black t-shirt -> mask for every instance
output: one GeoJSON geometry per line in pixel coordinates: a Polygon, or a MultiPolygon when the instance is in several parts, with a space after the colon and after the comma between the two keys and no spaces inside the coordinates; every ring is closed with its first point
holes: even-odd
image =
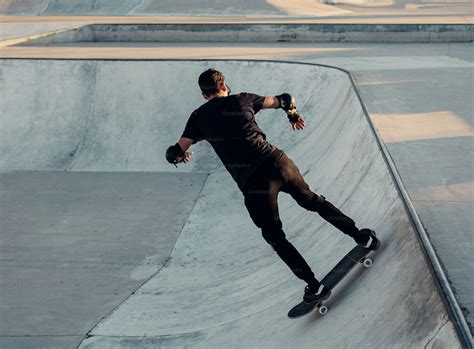
{"type": "Polygon", "coordinates": [[[195,143],[201,140],[206,140],[210,143],[225,166],[242,191],[248,179],[255,170],[271,153],[276,148],[266,140],[266,136],[255,120],[255,114],[261,110],[265,97],[250,93],[242,93],[225,97],[215,97],[194,111],[189,117],[182,137],[193,139],[195,143]]]}

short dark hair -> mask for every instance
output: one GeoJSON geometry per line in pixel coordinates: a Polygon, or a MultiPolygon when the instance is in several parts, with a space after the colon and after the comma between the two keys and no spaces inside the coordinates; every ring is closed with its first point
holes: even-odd
{"type": "Polygon", "coordinates": [[[207,95],[210,96],[218,92],[219,90],[219,85],[224,82],[224,75],[220,72],[212,68],[208,69],[199,75],[198,83],[202,92],[207,95]]]}

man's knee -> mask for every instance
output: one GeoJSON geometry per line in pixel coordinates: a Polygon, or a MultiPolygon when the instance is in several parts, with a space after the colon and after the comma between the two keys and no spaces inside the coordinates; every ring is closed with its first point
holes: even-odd
{"type": "Polygon", "coordinates": [[[318,212],[324,205],[326,201],[325,197],[321,195],[316,194],[312,192],[311,192],[306,195],[297,199],[298,204],[308,210],[318,212]]]}
{"type": "Polygon", "coordinates": [[[262,227],[262,236],[267,243],[271,245],[274,250],[277,250],[279,245],[287,243],[286,236],[282,229],[282,226],[281,221],[277,221],[279,222],[274,222],[273,224],[269,224],[262,227]]]}
{"type": "Polygon", "coordinates": [[[320,195],[314,193],[313,198],[312,196],[311,201],[316,210],[317,210],[323,206],[326,201],[326,199],[324,196],[320,195]]]}

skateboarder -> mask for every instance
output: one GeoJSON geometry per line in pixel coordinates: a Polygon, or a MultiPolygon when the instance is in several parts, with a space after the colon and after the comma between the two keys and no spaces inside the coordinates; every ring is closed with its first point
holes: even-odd
{"type": "Polygon", "coordinates": [[[277,197],[280,191],[290,194],[299,205],[308,210],[316,212],[324,219],[340,230],[354,239],[356,243],[374,251],[380,243],[371,229],[358,229],[353,220],[345,215],[323,196],[312,192],[292,160],[281,150],[267,141],[266,136],[255,120],[255,116],[261,109],[280,108],[286,111],[292,130],[304,130],[305,122],[296,109],[294,97],[287,93],[275,96],[261,96],[250,93],[243,93],[231,95],[222,73],[214,69],[208,69],[200,75],[198,81],[203,97],[207,102],[193,112],[190,116],[180,139],[175,145],[169,147],[166,152],[166,160],[173,164],[189,162],[192,153],[187,151],[190,146],[198,141],[205,140],[209,142],[243,193],[245,205],[253,222],[261,229],[263,237],[272,247],[281,259],[286,263],[296,276],[307,283],[303,298],[305,302],[316,303],[329,297],[331,291],[319,282],[305,260],[292,244],[286,239],[279,216],[277,197]]]}

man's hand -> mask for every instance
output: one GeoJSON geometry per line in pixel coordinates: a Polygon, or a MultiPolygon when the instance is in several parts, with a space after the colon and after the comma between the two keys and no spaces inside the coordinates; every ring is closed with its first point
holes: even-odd
{"type": "Polygon", "coordinates": [[[179,144],[179,143],[174,144],[176,145],[171,146],[166,150],[166,154],[165,155],[168,162],[175,165],[176,167],[176,164],[189,161],[190,156],[191,157],[192,153],[184,151],[179,144]]]}
{"type": "Polygon", "coordinates": [[[295,130],[303,130],[305,126],[305,122],[303,118],[301,116],[296,122],[292,122],[290,121],[292,129],[295,130]]]}
{"type": "Polygon", "coordinates": [[[190,159],[194,152],[188,152],[186,151],[194,141],[192,139],[184,138],[183,137],[174,145],[169,147],[166,151],[165,155],[168,162],[175,165],[179,163],[187,163],[190,159]]]}
{"type": "Polygon", "coordinates": [[[187,163],[189,161],[193,154],[193,152],[186,152],[185,151],[184,156],[183,156],[177,159],[178,161],[178,163],[187,163]]]}
{"type": "Polygon", "coordinates": [[[286,112],[290,123],[293,130],[303,130],[305,125],[305,122],[296,108],[294,108],[286,112]]]}

